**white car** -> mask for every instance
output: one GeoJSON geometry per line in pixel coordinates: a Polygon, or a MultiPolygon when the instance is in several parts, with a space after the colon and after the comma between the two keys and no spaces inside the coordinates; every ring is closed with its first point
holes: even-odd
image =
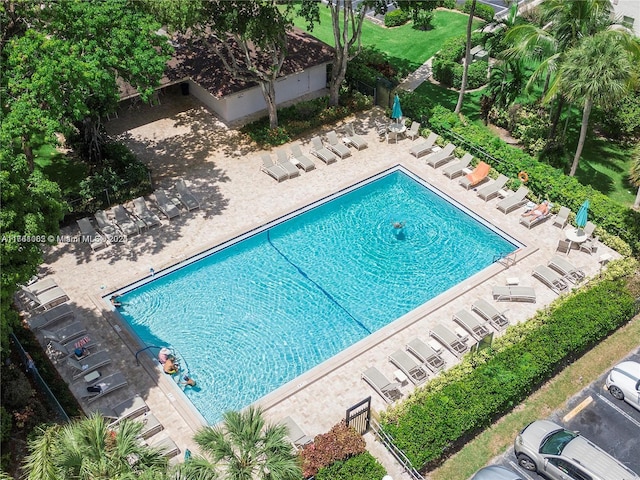
{"type": "Polygon", "coordinates": [[[636,409],[640,410],[640,363],[632,361],[625,361],[615,366],[606,378],[606,386],[613,397],[619,400],[624,400],[636,409]]]}

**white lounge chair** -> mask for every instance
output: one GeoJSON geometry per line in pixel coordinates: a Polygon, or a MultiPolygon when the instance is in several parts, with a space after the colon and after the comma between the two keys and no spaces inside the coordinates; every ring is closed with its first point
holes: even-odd
{"type": "Polygon", "coordinates": [[[200,203],[187,186],[183,178],[178,178],[175,184],[175,187],[180,201],[185,207],[189,211],[200,208],[200,203]]]}
{"type": "Polygon", "coordinates": [[[154,226],[160,226],[161,222],[159,217],[149,209],[144,198],[143,197],[139,197],[133,200],[135,214],[146,224],[147,228],[150,228],[154,226]]]}
{"type": "Polygon", "coordinates": [[[449,142],[442,150],[434,151],[426,157],[426,163],[434,168],[438,168],[448,162],[454,158],[453,152],[456,146],[449,142]]]}
{"type": "Polygon", "coordinates": [[[426,140],[422,140],[410,148],[409,153],[413,155],[417,158],[419,158],[424,155],[432,152],[435,145],[435,142],[438,137],[438,133],[432,132],[427,138],[426,140]]]}
{"type": "Polygon", "coordinates": [[[145,401],[138,394],[128,399],[115,405],[98,409],[97,412],[106,418],[113,419],[112,425],[124,419],[129,419],[137,417],[149,411],[149,408],[145,401]]]}
{"type": "Polygon", "coordinates": [[[77,220],[76,222],[80,228],[81,238],[81,242],[85,243],[89,243],[90,247],[94,251],[107,246],[106,240],[95,230],[90,221],[89,218],[85,217],[77,220]]]}
{"type": "Polygon", "coordinates": [[[68,303],[63,303],[27,320],[30,330],[36,331],[58,322],[68,317],[73,316],[73,312],[68,303]]]}
{"type": "Polygon", "coordinates": [[[448,165],[443,168],[442,173],[451,179],[456,178],[464,173],[464,169],[468,167],[473,158],[473,156],[469,153],[465,153],[465,155],[458,161],[448,165]]]}
{"type": "Polygon", "coordinates": [[[147,445],[151,447],[160,451],[162,455],[168,458],[172,458],[180,453],[180,449],[173,440],[169,436],[164,438],[158,439],[147,445]]]}
{"type": "Polygon", "coordinates": [[[74,372],[73,373],[72,378],[75,380],[103,366],[105,366],[111,363],[111,359],[108,353],[103,350],[84,357],[80,360],[75,359],[70,356],[67,359],[67,365],[71,367],[74,372]]]}
{"type": "Polygon", "coordinates": [[[46,278],[29,284],[21,287],[22,289],[28,291],[37,296],[48,290],[49,290],[58,286],[57,282],[52,278],[46,278]]]}
{"type": "Polygon", "coordinates": [[[315,156],[321,160],[326,164],[330,164],[336,162],[337,160],[336,156],[329,150],[324,146],[321,139],[317,136],[311,139],[311,147],[310,152],[315,156]]]}
{"type": "Polygon", "coordinates": [[[99,391],[93,391],[87,390],[87,392],[80,397],[90,403],[111,393],[127,385],[127,380],[121,372],[117,372],[108,376],[99,378],[86,388],[94,388],[96,387],[100,389],[99,391]]]}
{"type": "Polygon", "coordinates": [[[457,357],[459,357],[469,350],[469,346],[459,337],[452,331],[443,325],[441,324],[436,324],[430,332],[430,336],[434,338],[439,342],[457,357]]]}
{"type": "Polygon", "coordinates": [[[521,185],[518,190],[514,193],[506,197],[498,202],[496,206],[499,210],[506,214],[515,209],[523,205],[527,202],[526,196],[529,192],[527,188],[521,185]]]}
{"type": "Polygon", "coordinates": [[[353,146],[359,150],[367,148],[368,142],[364,138],[357,134],[355,132],[354,128],[352,124],[347,124],[345,127],[346,133],[345,142],[353,146]]]}
{"type": "Polygon", "coordinates": [[[564,228],[567,225],[569,213],[571,212],[567,207],[563,206],[561,206],[558,212],[554,217],[553,226],[556,226],[560,228],[564,228]]]}
{"type": "Polygon", "coordinates": [[[180,209],[176,205],[167,195],[165,191],[161,189],[156,189],[152,195],[159,210],[170,220],[175,217],[180,216],[180,209]]]}
{"type": "Polygon", "coordinates": [[[121,237],[121,233],[117,226],[112,223],[108,218],[105,211],[101,210],[94,213],[94,217],[97,223],[98,229],[105,237],[110,243],[115,241],[117,238],[121,237]]]}
{"type": "Polygon", "coordinates": [[[327,132],[327,148],[337,155],[341,158],[345,158],[351,156],[351,152],[348,146],[338,139],[336,132],[332,130],[332,131],[327,132]]]}
{"type": "Polygon", "coordinates": [[[316,168],[316,166],[314,162],[303,154],[301,150],[300,145],[295,144],[290,147],[291,149],[292,157],[297,163],[300,167],[304,169],[305,172],[308,172],[316,168]]]}
{"type": "Polygon", "coordinates": [[[421,125],[419,122],[412,121],[412,123],[409,130],[407,130],[406,135],[407,136],[411,137],[412,140],[416,140],[414,139],[420,135],[420,134],[419,130],[421,125]]]}
{"type": "Polygon", "coordinates": [[[288,415],[281,423],[287,427],[287,437],[293,445],[297,448],[299,448],[312,442],[314,438],[304,433],[304,432],[298,424],[288,415]]]}
{"type": "Polygon", "coordinates": [[[298,168],[290,161],[287,154],[285,150],[280,149],[276,151],[277,165],[283,168],[287,173],[289,178],[293,178],[300,175],[298,168]]]}
{"type": "MultiPolygon", "coordinates": [[[[75,347],[74,343],[78,339],[74,339],[65,344],[58,342],[54,340],[49,340],[47,346],[47,352],[50,357],[64,357],[69,356],[73,354],[76,359],[81,359],[76,355],[76,348],[80,347],[75,347]]],[[[85,355],[90,355],[89,350],[97,344],[91,340],[83,345],[84,349],[83,351],[85,355]]]]}
{"type": "Polygon", "coordinates": [[[111,208],[115,218],[115,222],[118,227],[126,237],[140,233],[139,227],[122,205],[118,205],[111,208]]]}
{"type": "Polygon", "coordinates": [[[428,378],[427,368],[417,362],[403,350],[397,350],[389,356],[389,360],[403,372],[414,384],[418,385],[424,383],[428,378]]]}
{"type": "Polygon", "coordinates": [[[433,372],[436,373],[443,369],[446,365],[445,361],[441,356],[441,355],[428,345],[418,338],[413,338],[406,346],[407,350],[415,356],[428,368],[433,372]]]}
{"type": "Polygon", "coordinates": [[[164,428],[162,424],[152,413],[148,412],[143,415],[142,418],[138,418],[133,421],[137,422],[142,424],[142,427],[137,437],[139,439],[147,439],[150,437],[163,430],[164,428]]]}
{"type": "Polygon", "coordinates": [[[523,286],[508,286],[494,286],[492,292],[493,299],[496,301],[519,301],[536,303],[536,295],[533,287],[523,286]]]}
{"type": "Polygon", "coordinates": [[[500,174],[497,179],[490,183],[477,190],[477,195],[486,202],[487,201],[498,195],[499,192],[506,184],[509,178],[504,175],[500,174]]]}
{"type": "Polygon", "coordinates": [[[502,330],[508,326],[509,321],[505,315],[483,299],[477,299],[472,305],[471,309],[487,321],[498,331],[502,330]]]}
{"type": "Polygon", "coordinates": [[[262,164],[260,170],[267,174],[279,182],[280,182],[289,178],[289,175],[285,168],[279,165],[274,164],[269,154],[263,154],[261,158],[262,158],[262,164]]]}
{"type": "Polygon", "coordinates": [[[69,300],[68,296],[61,287],[57,286],[44,291],[37,295],[23,287],[22,291],[24,295],[31,303],[31,308],[37,309],[48,310],[56,306],[69,300]]]}
{"type": "Polygon", "coordinates": [[[524,217],[520,216],[519,223],[525,226],[530,229],[539,224],[542,223],[552,216],[550,212],[545,215],[533,215],[524,217]]]}
{"type": "Polygon", "coordinates": [[[470,312],[464,309],[457,311],[453,316],[453,320],[466,330],[478,341],[485,337],[489,332],[486,322],[481,322],[470,312]]]}
{"type": "Polygon", "coordinates": [[[87,333],[85,326],[80,321],[75,321],[68,325],[52,331],[44,329],[40,331],[43,335],[45,339],[57,341],[62,344],[69,342],[87,333]]]}
{"type": "Polygon", "coordinates": [[[554,255],[548,263],[548,266],[555,270],[568,279],[574,283],[577,283],[585,279],[585,273],[583,270],[579,269],[569,262],[566,258],[556,255],[554,255]]]}
{"type": "Polygon", "coordinates": [[[555,271],[544,265],[539,265],[534,268],[532,275],[546,285],[553,291],[559,294],[560,292],[568,289],[568,285],[564,279],[558,275],[555,271]]]}
{"type": "Polygon", "coordinates": [[[388,403],[392,403],[402,397],[401,391],[399,390],[400,384],[396,382],[391,382],[375,367],[371,367],[364,372],[363,371],[362,378],[388,403]]]}

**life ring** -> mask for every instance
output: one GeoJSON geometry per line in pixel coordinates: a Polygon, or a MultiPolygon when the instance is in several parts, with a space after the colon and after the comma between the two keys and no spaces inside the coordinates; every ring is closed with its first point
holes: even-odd
{"type": "Polygon", "coordinates": [[[529,179],[528,173],[524,171],[520,171],[518,175],[518,179],[523,183],[527,183],[529,179]]]}

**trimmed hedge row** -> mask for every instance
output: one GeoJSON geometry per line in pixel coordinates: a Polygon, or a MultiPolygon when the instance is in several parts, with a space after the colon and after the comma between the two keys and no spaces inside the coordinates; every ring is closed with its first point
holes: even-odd
{"type": "Polygon", "coordinates": [[[384,467],[368,452],[365,452],[342,461],[338,461],[327,467],[321,468],[315,477],[315,480],[374,480],[382,479],[387,473],[384,467]]]}
{"type": "MultiPolygon", "coordinates": [[[[435,106],[429,121],[431,128],[440,135],[455,143],[460,143],[450,132],[462,137],[471,145],[479,147],[493,157],[500,160],[498,164],[490,159],[482,158],[501,173],[515,179],[520,171],[527,171],[529,178],[526,187],[535,195],[541,198],[547,198],[554,203],[566,206],[576,213],[586,198],[590,200],[589,218],[602,229],[619,237],[629,244],[635,255],[640,254],[640,213],[617,203],[590,186],[581,184],[576,178],[567,176],[560,170],[539,161],[525,152],[508,144],[488,131],[440,106],[435,106]]],[[[470,152],[477,157],[477,151],[470,152]]]]}
{"type": "Polygon", "coordinates": [[[559,371],[564,365],[577,357],[629,320],[635,313],[634,301],[621,280],[605,280],[591,288],[586,288],[560,300],[553,312],[543,311],[527,323],[510,328],[505,337],[497,340],[495,349],[478,354],[445,373],[441,382],[436,381],[419,390],[396,410],[388,411],[383,421],[383,428],[414,465],[422,469],[435,464],[446,455],[458,449],[469,439],[523,400],[542,383],[559,371]]]}

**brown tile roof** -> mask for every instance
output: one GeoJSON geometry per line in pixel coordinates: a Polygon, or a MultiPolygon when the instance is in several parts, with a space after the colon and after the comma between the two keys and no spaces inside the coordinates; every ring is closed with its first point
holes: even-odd
{"type": "MultiPolygon", "coordinates": [[[[205,42],[198,38],[176,35],[172,42],[175,48],[174,56],[168,61],[165,76],[161,79],[160,86],[165,86],[190,78],[214,96],[218,98],[233,94],[257,85],[257,83],[234,79],[226,69],[217,55],[206,46],[205,42]]],[[[307,68],[330,62],[333,57],[333,48],[297,28],[288,33],[288,54],[284,62],[280,73],[280,77],[301,71],[307,68]]],[[[128,85],[121,85],[121,98],[128,98],[137,94],[134,88],[128,85]]],[[[243,58],[238,54],[235,58],[243,58]]]]}

